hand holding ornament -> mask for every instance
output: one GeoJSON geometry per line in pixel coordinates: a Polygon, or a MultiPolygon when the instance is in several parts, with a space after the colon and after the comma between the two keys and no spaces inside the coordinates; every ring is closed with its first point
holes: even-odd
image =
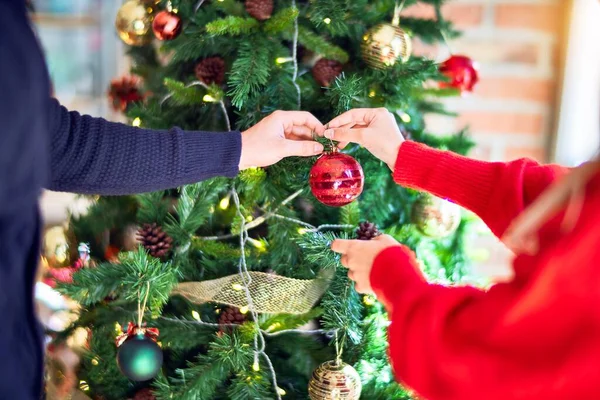
{"type": "Polygon", "coordinates": [[[378,108],[376,109],[353,109],[333,119],[328,125],[328,129],[324,132],[323,136],[336,141],[340,142],[338,147],[343,148],[350,142],[360,144],[375,156],[387,164],[393,171],[400,146],[405,140],[399,129],[393,114],[384,108],[378,108]]]}
{"type": "Polygon", "coordinates": [[[320,121],[308,112],[300,111],[275,111],[257,124],[242,133],[242,145],[239,169],[241,170],[251,167],[265,167],[276,163],[285,157],[296,156],[313,156],[323,153],[323,145],[313,140],[313,132],[322,137],[325,129],[320,121]]]}

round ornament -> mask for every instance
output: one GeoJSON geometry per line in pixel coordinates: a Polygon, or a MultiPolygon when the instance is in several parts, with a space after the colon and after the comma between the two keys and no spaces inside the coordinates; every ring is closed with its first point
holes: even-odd
{"type": "Polygon", "coordinates": [[[45,231],[43,239],[43,254],[50,267],[57,267],[66,265],[69,260],[69,248],[67,234],[66,230],[62,227],[58,226],[49,229],[45,231]]]}
{"type": "Polygon", "coordinates": [[[414,203],[412,211],[412,220],[421,233],[432,238],[443,238],[448,236],[455,232],[461,221],[461,210],[459,206],[453,203],[431,195],[424,195],[414,203]]]}
{"type": "Polygon", "coordinates": [[[478,67],[476,63],[468,57],[460,55],[453,55],[441,64],[440,63],[439,71],[449,78],[450,82],[441,82],[440,86],[444,88],[454,88],[459,89],[461,93],[467,92],[471,92],[478,81],[478,67]]]}
{"type": "Polygon", "coordinates": [[[362,387],[360,377],[356,370],[351,366],[342,362],[329,361],[320,365],[313,373],[309,383],[308,391],[310,400],[359,400],[362,387]]]}
{"type": "Polygon", "coordinates": [[[120,38],[125,44],[133,46],[142,46],[150,43],[151,37],[149,33],[152,25],[152,8],[144,4],[144,1],[134,0],[128,0],[120,8],[117,13],[115,24],[116,29],[120,38]]]}
{"type": "Polygon", "coordinates": [[[128,338],[120,345],[117,355],[117,363],[121,372],[128,378],[134,381],[146,381],[155,377],[161,369],[163,361],[163,355],[162,351],[158,345],[153,339],[141,334],[137,334],[128,338]]]}
{"type": "Polygon", "coordinates": [[[312,192],[316,199],[327,206],[340,207],[348,204],[355,200],[362,192],[364,184],[364,174],[361,166],[354,158],[349,155],[334,151],[323,155],[318,159],[310,170],[309,179],[309,184],[312,192]]]}
{"type": "Polygon", "coordinates": [[[399,61],[403,63],[409,59],[412,51],[412,43],[408,34],[401,28],[394,24],[386,23],[382,23],[368,30],[363,37],[363,42],[361,48],[363,58],[367,64],[376,69],[384,69],[392,66],[399,61]]]}
{"type": "Polygon", "coordinates": [[[157,13],[152,24],[152,29],[156,38],[162,41],[166,41],[175,39],[181,32],[182,28],[182,22],[180,17],[173,12],[164,10],[157,13]]]}

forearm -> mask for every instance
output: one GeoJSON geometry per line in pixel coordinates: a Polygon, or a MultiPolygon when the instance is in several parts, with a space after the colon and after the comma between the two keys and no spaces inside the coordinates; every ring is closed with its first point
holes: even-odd
{"type": "Polygon", "coordinates": [[[185,132],[176,127],[168,131],[146,130],[87,116],[82,116],[75,112],[70,112],[55,100],[50,100],[49,117],[51,132],[51,177],[48,189],[52,190],[94,194],[117,195],[162,190],[196,182],[216,176],[232,177],[237,174],[241,149],[240,132],[215,133],[207,132],[185,132]]]}
{"type": "MultiPolygon", "coordinates": [[[[547,289],[559,287],[573,271],[557,275],[553,267],[535,281],[524,284],[523,280],[497,285],[486,291],[471,287],[446,287],[424,282],[419,276],[415,257],[398,246],[384,251],[376,258],[371,274],[371,284],[378,298],[384,301],[391,323],[388,333],[390,360],[397,378],[426,398],[434,400],[459,400],[470,398],[475,392],[481,398],[489,398],[500,393],[507,395],[519,390],[535,390],[537,381],[525,387],[521,379],[527,373],[534,376],[545,371],[554,373],[562,368],[565,355],[581,351],[583,346],[570,336],[581,330],[579,323],[589,301],[585,296],[572,296],[560,291],[547,289]],[[566,309],[565,298],[569,299],[569,314],[556,318],[556,309],[566,309]]],[[[572,291],[578,291],[580,286],[574,286],[572,291]]]]}
{"type": "Polygon", "coordinates": [[[514,218],[522,211],[552,182],[558,177],[566,173],[567,169],[553,165],[542,166],[531,160],[522,159],[507,163],[479,161],[448,152],[433,149],[415,142],[404,142],[400,148],[394,172],[394,180],[402,186],[429,192],[444,199],[448,199],[472,211],[484,220],[494,233],[500,237],[514,218]]]}

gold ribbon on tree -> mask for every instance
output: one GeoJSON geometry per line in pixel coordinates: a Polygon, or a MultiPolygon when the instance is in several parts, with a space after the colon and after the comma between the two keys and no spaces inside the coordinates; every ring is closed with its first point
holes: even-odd
{"type": "MultiPolygon", "coordinates": [[[[254,271],[249,271],[245,277],[251,279],[247,285],[252,299],[254,311],[258,313],[272,313],[303,314],[309,312],[325,292],[329,280],[322,278],[307,280],[294,279],[273,274],[254,271]]],[[[171,293],[180,295],[194,303],[200,304],[208,302],[215,302],[240,308],[248,306],[248,300],[244,282],[239,273],[221,278],[207,281],[179,283],[171,293]]]]}

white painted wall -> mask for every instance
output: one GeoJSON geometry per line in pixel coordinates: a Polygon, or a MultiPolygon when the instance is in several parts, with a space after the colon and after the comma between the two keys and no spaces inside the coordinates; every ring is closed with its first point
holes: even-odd
{"type": "Polygon", "coordinates": [[[595,155],[600,147],[600,47],[598,43],[600,39],[600,2],[596,0],[573,0],[573,9],[568,41],[563,89],[560,104],[560,113],[555,153],[555,161],[565,165],[574,166],[586,161],[595,155]]]}

